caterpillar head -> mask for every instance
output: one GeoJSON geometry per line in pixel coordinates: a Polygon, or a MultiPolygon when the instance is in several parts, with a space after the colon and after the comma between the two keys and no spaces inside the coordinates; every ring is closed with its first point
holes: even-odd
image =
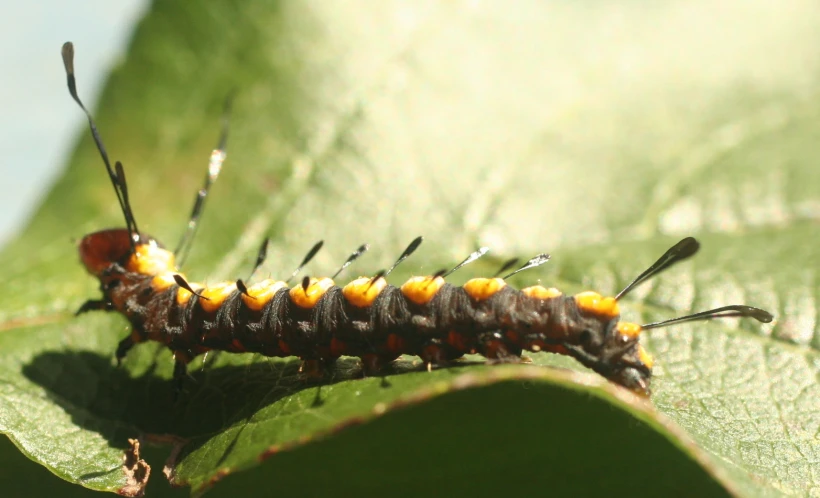
{"type": "Polygon", "coordinates": [[[103,230],[86,235],[80,242],[79,247],[80,258],[87,271],[98,278],[102,278],[104,274],[111,273],[111,267],[118,267],[127,272],[145,275],[153,275],[174,270],[175,266],[173,253],[165,249],[153,238],[144,234],[133,236],[131,229],[121,228],[103,230]]]}
{"type": "Polygon", "coordinates": [[[182,254],[180,259],[184,260],[195,232],[208,190],[219,174],[225,156],[225,145],[227,138],[227,124],[232,95],[226,98],[222,132],[218,148],[212,152],[205,185],[197,194],[192,214],[186,231],[176,251],[172,252],[165,250],[155,239],[140,232],[130,204],[128,188],[123,165],[118,160],[112,165],[93,118],[78,96],[74,71],[74,48],[72,42],[66,42],[62,48],[62,56],[66,74],[69,93],[85,114],[87,118],[92,137],[105,166],[125,220],[126,228],[102,230],[85,236],[80,243],[79,249],[81,261],[89,272],[100,279],[104,286],[112,279],[112,275],[127,273],[151,276],[163,273],[176,271],[175,254],[182,254]]]}
{"type": "MultiPolygon", "coordinates": [[[[174,255],[160,246],[155,239],[140,232],[133,214],[129,198],[128,188],[123,165],[118,161],[112,165],[93,119],[78,96],[74,71],[74,48],[72,42],[66,42],[61,50],[67,78],[67,84],[70,95],[86,115],[94,142],[104,163],[125,219],[126,228],[102,230],[85,236],[81,241],[79,247],[80,258],[87,271],[102,281],[113,275],[125,272],[146,275],[152,275],[174,269],[174,255]]],[[[195,224],[193,219],[189,226],[195,224]]]]}

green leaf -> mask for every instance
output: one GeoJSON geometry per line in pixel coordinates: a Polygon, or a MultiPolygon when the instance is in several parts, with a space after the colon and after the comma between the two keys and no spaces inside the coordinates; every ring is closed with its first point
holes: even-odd
{"type": "MultiPolygon", "coordinates": [[[[507,257],[552,252],[549,266],[514,277],[517,286],[540,280],[570,293],[589,288],[613,294],[683,235],[698,235],[703,253],[643,286],[623,304],[625,319],[644,322],[729,303],[744,303],[770,309],[779,319],[771,325],[725,320],[676,326],[647,333],[643,343],[657,358],[651,403],[639,400],[563,356],[532,353],[533,365],[489,366],[477,359],[429,373],[411,357],[398,362],[384,378],[361,378],[356,361],[343,360],[332,381],[317,387],[300,380],[297,360],[223,354],[193,363],[183,402],[171,403],[171,354],[154,345],[138,346],[117,369],[111,355],[128,328],[122,317],[97,313],[74,318],[71,312],[99,291],[76,261],[76,241],[86,233],[122,223],[108,180],[86,131],[67,171],[23,234],[0,253],[4,289],[0,319],[0,428],[24,454],[66,480],[97,490],[121,491],[126,484],[121,460],[131,438],[165,446],[171,480],[202,492],[229,474],[215,494],[274,489],[283,496],[357,492],[361,494],[494,494],[524,484],[559,495],[630,492],[758,496],[816,493],[819,421],[816,242],[820,181],[815,155],[820,119],[816,20],[820,9],[809,2],[733,1],[721,10],[706,2],[642,4],[625,1],[614,3],[451,3],[443,4],[210,2],[198,5],[158,0],[135,34],[127,59],[112,74],[95,115],[109,151],[126,165],[134,210],[141,229],[174,246],[217,137],[222,99],[237,88],[226,171],[214,189],[186,273],[193,279],[212,282],[246,275],[264,234],[273,236],[264,272],[279,276],[292,269],[315,240],[324,239],[327,247],[306,270],[311,275],[330,273],[364,240],[374,247],[349,273],[369,274],[390,264],[412,238],[423,233],[426,243],[390,280],[451,265],[479,245],[489,245],[495,255],[457,272],[452,282],[490,273],[507,257]]],[[[152,485],[163,479],[161,456],[152,463],[152,485]]],[[[82,92],[84,47],[78,46],[76,66],[82,92]]]]}

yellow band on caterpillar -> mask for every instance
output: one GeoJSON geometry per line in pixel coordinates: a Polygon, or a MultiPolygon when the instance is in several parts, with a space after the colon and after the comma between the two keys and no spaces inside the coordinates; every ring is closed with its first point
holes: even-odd
{"type": "Polygon", "coordinates": [[[638,354],[640,362],[644,365],[651,370],[653,366],[654,362],[654,358],[640,345],[638,345],[638,354]]]}
{"type": "Polygon", "coordinates": [[[619,322],[616,327],[616,331],[620,334],[627,337],[631,339],[638,338],[642,330],[640,325],[634,323],[624,322],[619,322]]]}
{"type": "Polygon", "coordinates": [[[178,274],[174,272],[164,272],[166,273],[161,273],[154,277],[151,281],[151,287],[154,292],[161,292],[177,284],[174,278],[174,276],[178,274]]]}
{"type": "Polygon", "coordinates": [[[477,301],[482,301],[490,298],[507,285],[503,279],[499,278],[475,278],[466,282],[463,286],[466,293],[473,299],[477,301]]]}
{"type": "Polygon", "coordinates": [[[288,287],[287,283],[282,281],[277,281],[270,279],[266,279],[247,288],[247,295],[242,293],[241,298],[246,307],[254,311],[262,311],[265,306],[274,296],[280,290],[288,287]]]}
{"type": "MultiPolygon", "coordinates": [[[[187,303],[190,299],[193,294],[189,291],[181,287],[177,289],[176,301],[178,305],[183,305],[187,303]]],[[[197,292],[205,287],[202,284],[189,282],[189,286],[197,292]]]]}
{"type": "Polygon", "coordinates": [[[429,276],[418,276],[411,278],[401,286],[401,292],[407,299],[418,305],[424,305],[428,303],[434,298],[445,282],[443,278],[439,276],[435,277],[429,276]]]}
{"type": "Polygon", "coordinates": [[[539,285],[523,288],[521,292],[525,295],[532,298],[545,300],[559,297],[564,294],[559,290],[555,288],[546,288],[539,285]]]}
{"type": "Polygon", "coordinates": [[[322,279],[311,278],[307,287],[305,288],[301,285],[290,289],[290,296],[293,303],[302,308],[307,309],[313,308],[321,297],[331,288],[335,285],[334,280],[327,278],[320,278],[322,279]]]}
{"type": "Polygon", "coordinates": [[[611,297],[604,297],[595,292],[590,291],[577,294],[573,297],[578,307],[582,312],[595,315],[606,318],[614,318],[620,315],[620,313],[617,301],[611,297]]]}
{"type": "Polygon", "coordinates": [[[126,265],[126,270],[143,275],[156,275],[167,272],[172,272],[175,268],[175,261],[174,254],[167,250],[161,248],[155,243],[146,243],[136,245],[135,251],[130,257],[126,265]]]}
{"type": "Polygon", "coordinates": [[[359,277],[359,278],[347,284],[342,290],[343,295],[348,302],[355,307],[362,308],[370,307],[387,284],[386,280],[382,277],[375,279],[368,277],[359,277]]]}
{"type": "Polygon", "coordinates": [[[221,307],[224,302],[236,289],[235,283],[231,282],[227,282],[225,283],[220,283],[208,288],[203,289],[200,293],[201,298],[198,302],[201,308],[207,313],[214,313],[221,307]]]}

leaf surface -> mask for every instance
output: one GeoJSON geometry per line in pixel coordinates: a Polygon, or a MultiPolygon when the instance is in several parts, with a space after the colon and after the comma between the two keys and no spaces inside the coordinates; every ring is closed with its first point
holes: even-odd
{"type": "MultiPolygon", "coordinates": [[[[494,255],[457,272],[452,282],[492,273],[506,257],[551,252],[550,265],[513,278],[521,286],[539,280],[567,291],[616,292],[682,235],[698,235],[703,253],[645,285],[624,303],[625,318],[643,323],[733,302],[769,308],[779,319],[772,326],[725,320],[651,331],[644,342],[657,359],[650,407],[561,356],[532,354],[533,365],[490,367],[473,358],[462,365],[428,372],[406,357],[384,378],[361,378],[356,361],[343,361],[331,382],[318,387],[300,381],[295,360],[224,354],[193,365],[184,403],[170,403],[170,354],[153,346],[137,347],[117,369],[110,358],[127,325],[121,317],[92,314],[73,319],[71,312],[97,291],[76,260],[76,241],[85,233],[122,223],[109,184],[86,132],[67,172],[24,233],[0,254],[3,277],[0,344],[0,428],[22,452],[64,479],[95,489],[115,491],[123,488],[122,457],[129,436],[172,446],[171,480],[201,491],[228,475],[247,470],[215,487],[216,494],[275,485],[285,496],[343,489],[416,495],[425,490],[495,494],[513,481],[568,494],[607,483],[616,489],[689,490],[704,495],[772,496],[816,493],[819,427],[816,240],[820,182],[815,156],[818,133],[816,26],[820,9],[809,2],[738,2],[716,11],[709,2],[663,3],[651,9],[629,2],[568,5],[521,2],[514,9],[486,3],[210,3],[196,7],[160,0],[138,27],[126,62],[114,70],[95,114],[109,151],[126,165],[134,210],[141,228],[174,247],[217,136],[221,101],[234,88],[238,89],[225,172],[214,190],[186,271],[192,279],[213,282],[245,275],[263,236],[272,236],[268,262],[258,276],[288,274],[313,242],[324,238],[327,247],[305,271],[312,275],[331,273],[363,241],[374,247],[347,275],[370,274],[390,264],[412,238],[423,233],[426,243],[390,280],[436,271],[458,261],[480,244],[491,246],[494,255]]],[[[83,46],[76,49],[81,93],[83,46]]],[[[152,479],[161,479],[161,462],[155,461],[152,479]]]]}

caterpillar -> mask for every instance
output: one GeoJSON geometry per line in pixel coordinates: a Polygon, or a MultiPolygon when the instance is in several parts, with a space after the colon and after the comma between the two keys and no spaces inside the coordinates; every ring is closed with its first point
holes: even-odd
{"type": "MultiPolygon", "coordinates": [[[[516,270],[499,277],[516,264],[511,260],[493,277],[471,279],[460,287],[445,282],[447,276],[488,252],[482,247],[452,269],[411,278],[399,287],[387,284],[387,276],[419,247],[423,238],[415,238],[391,268],[338,287],[332,280],[369,248],[361,245],[331,278],[304,277],[296,286],[289,283],[320,249],[322,242],[316,244],[287,281],[268,279],[249,285],[239,280],[206,286],[188,281],[178,268],[187,255],[209,190],[225,161],[230,97],[226,102],[222,133],[217,148],[212,152],[204,186],[198,191],[188,226],[175,252],[166,249],[155,239],[139,230],[130,203],[124,168],[119,161],[112,165],[92,117],[77,94],[73,63],[74,47],[69,41],[61,49],[70,95],[87,116],[91,134],[106,168],[125,219],[125,228],[108,229],[88,234],[79,243],[79,257],[86,270],[99,281],[102,298],[87,300],[76,314],[95,310],[121,313],[131,324],[131,333],[120,342],[115,353],[118,365],[134,345],[148,341],[160,342],[173,352],[175,394],[180,391],[190,360],[209,351],[249,352],[271,357],[299,357],[305,376],[320,378],[340,356],[360,357],[364,372],[372,375],[403,354],[419,356],[428,367],[443,365],[468,353],[479,353],[490,361],[519,362],[523,351],[546,351],[570,356],[612,382],[641,395],[649,397],[654,357],[640,344],[641,332],[684,322],[725,317],[750,317],[766,324],[774,318],[766,310],[744,305],[731,305],[643,325],[621,321],[618,301],[644,282],[673,265],[694,255],[701,245],[692,237],[683,238],[612,298],[590,291],[567,296],[557,289],[536,285],[517,290],[507,284],[506,278],[549,261],[548,254],[538,255],[516,270]]],[[[266,259],[267,240],[260,247],[252,275],[266,259]]]]}

